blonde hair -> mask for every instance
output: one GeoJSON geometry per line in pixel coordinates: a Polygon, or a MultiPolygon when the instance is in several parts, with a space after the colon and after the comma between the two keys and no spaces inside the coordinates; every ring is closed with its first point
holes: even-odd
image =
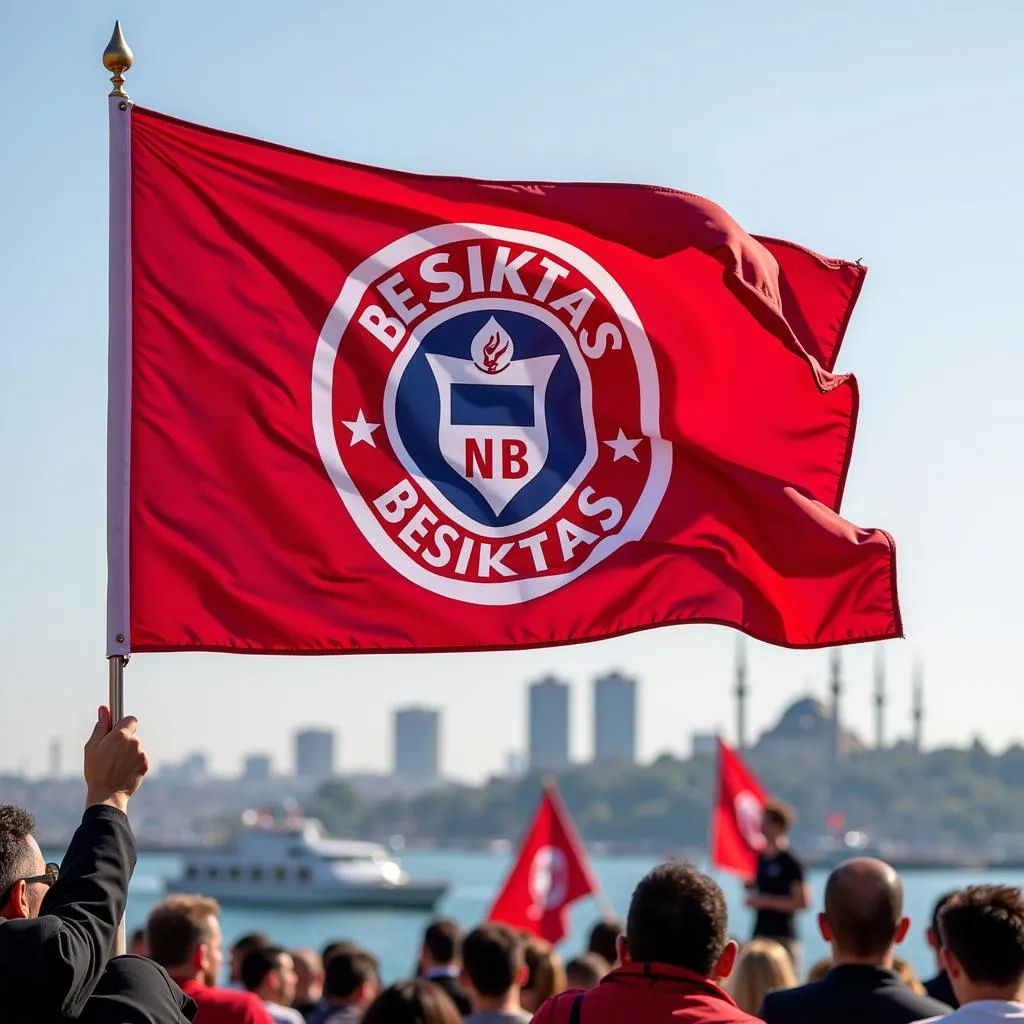
{"type": "Polygon", "coordinates": [[[564,991],[566,987],[566,978],[564,964],[549,942],[529,934],[525,940],[524,957],[528,970],[528,978],[520,992],[520,1000],[523,1008],[534,1014],[547,999],[564,991]]]}
{"type": "Polygon", "coordinates": [[[791,958],[783,946],[771,939],[755,938],[742,950],[734,975],[727,981],[727,989],[742,1011],[756,1015],[765,996],[773,990],[791,988],[798,984],[791,958]]]}
{"type": "Polygon", "coordinates": [[[904,983],[916,993],[920,995],[925,995],[926,991],[924,986],[919,979],[913,968],[906,960],[896,955],[893,959],[893,969],[904,983]]]}
{"type": "Polygon", "coordinates": [[[807,979],[807,983],[816,982],[822,980],[832,967],[833,965],[830,958],[823,958],[814,963],[808,972],[807,979]]]}

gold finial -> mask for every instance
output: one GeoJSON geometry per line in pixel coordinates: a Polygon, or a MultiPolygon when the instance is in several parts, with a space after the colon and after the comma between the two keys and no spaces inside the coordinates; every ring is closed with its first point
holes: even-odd
{"type": "Polygon", "coordinates": [[[114,87],[109,96],[127,98],[127,94],[123,91],[124,73],[133,65],[133,54],[124,37],[119,20],[116,20],[112,35],[103,54],[102,60],[105,68],[112,73],[111,81],[114,87]]]}

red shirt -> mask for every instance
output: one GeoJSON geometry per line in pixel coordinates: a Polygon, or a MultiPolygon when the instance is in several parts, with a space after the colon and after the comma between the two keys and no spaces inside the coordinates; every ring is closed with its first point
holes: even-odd
{"type": "Polygon", "coordinates": [[[210,987],[196,980],[178,981],[181,989],[194,1000],[199,1010],[192,1024],[274,1024],[259,997],[252,993],[239,990],[210,987]]]}
{"type": "MultiPolygon", "coordinates": [[[[599,985],[584,995],[580,1016],[581,1024],[748,1024],[761,1024],[758,1019],[740,1010],[730,996],[716,984],[682,968],[653,963],[629,963],[611,972],[599,985]]],[[[533,1018],[533,1024],[568,1024],[573,1003],[580,992],[570,991],[548,1000],[533,1018]]]]}

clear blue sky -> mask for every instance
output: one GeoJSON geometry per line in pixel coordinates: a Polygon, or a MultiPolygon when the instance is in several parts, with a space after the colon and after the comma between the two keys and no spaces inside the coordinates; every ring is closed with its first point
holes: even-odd
{"type": "MultiPolygon", "coordinates": [[[[164,3],[36,0],[7,6],[0,41],[0,229],[0,470],[0,625],[4,722],[0,768],[44,769],[48,737],[60,736],[73,763],[97,703],[107,692],[103,658],[106,267],[106,81],[99,58],[117,16],[137,57],[128,90],[139,103],[189,119],[355,160],[424,171],[513,178],[637,180],[680,187],[716,199],[753,232],[780,235],[835,256],[863,259],[872,269],[839,364],[861,381],[862,418],[843,512],[860,525],[885,527],[896,536],[907,640],[888,644],[892,732],[906,731],[913,657],[926,664],[928,743],[963,742],[976,733],[997,747],[1019,739],[1024,490],[1021,298],[1024,272],[1023,3],[862,0],[858,3],[523,0],[517,4],[233,0],[164,3]]],[[[642,754],[686,750],[691,731],[731,725],[732,635],[721,629],[688,625],[575,649],[494,656],[400,656],[291,660],[194,655],[138,657],[128,669],[128,702],[157,761],[208,748],[218,769],[233,770],[243,749],[266,750],[290,764],[289,729],[327,722],[340,728],[343,768],[384,767],[390,755],[390,708],[415,699],[445,707],[446,769],[471,778],[502,765],[504,751],[523,742],[526,680],[550,668],[576,683],[577,752],[589,750],[590,678],[615,665],[642,677],[642,754]]],[[[763,728],[798,691],[824,689],[827,654],[786,652],[751,643],[752,717],[763,728]]],[[[872,651],[864,646],[846,654],[849,720],[869,731],[872,651]]]]}

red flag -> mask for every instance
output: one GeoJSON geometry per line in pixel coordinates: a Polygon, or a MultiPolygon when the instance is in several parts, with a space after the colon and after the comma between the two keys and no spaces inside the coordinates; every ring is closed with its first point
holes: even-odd
{"type": "Polygon", "coordinates": [[[668,189],[602,184],[505,183],[398,173],[322,158],[129,108],[130,280],[126,283],[131,367],[113,365],[110,653],[194,649],[286,653],[404,650],[477,650],[581,641],[676,622],[719,622],[776,644],[807,647],[900,635],[893,544],[885,532],[856,528],[838,515],[858,411],[855,382],[831,371],[866,270],[771,239],[755,239],[710,201],[668,189]]]}
{"type": "Polygon", "coordinates": [[[756,778],[737,752],[729,748],[719,738],[717,793],[712,819],[711,867],[735,873],[749,879],[756,874],[758,854],[765,841],[760,830],[767,795],[756,778]]]}
{"type": "Polygon", "coordinates": [[[546,787],[532,824],[523,839],[514,864],[488,916],[488,920],[504,923],[518,929],[528,931],[554,944],[560,942],[568,933],[566,911],[571,904],[587,895],[599,893],[599,887],[592,874],[586,853],[573,822],[556,789],[546,787]]]}

